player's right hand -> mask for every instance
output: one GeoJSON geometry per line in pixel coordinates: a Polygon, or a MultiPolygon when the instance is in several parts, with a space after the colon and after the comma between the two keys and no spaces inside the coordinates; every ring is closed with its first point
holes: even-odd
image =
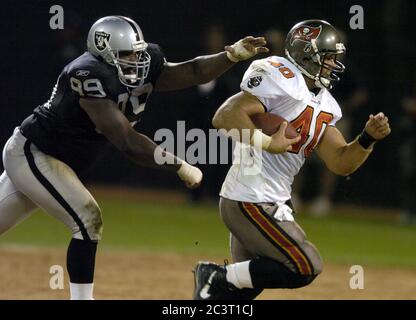
{"type": "Polygon", "coordinates": [[[177,173],[181,180],[185,182],[186,187],[193,189],[197,188],[201,183],[203,176],[203,175],[200,169],[196,167],[191,165],[184,161],[181,165],[177,172],[177,173]]]}
{"type": "Polygon", "coordinates": [[[290,151],[292,150],[292,146],[300,141],[301,137],[299,134],[297,137],[291,139],[286,137],[285,133],[288,125],[288,124],[285,120],[280,126],[278,131],[272,135],[271,136],[272,139],[270,144],[266,151],[270,152],[271,153],[277,154],[285,152],[290,151]]]}
{"type": "Polygon", "coordinates": [[[369,117],[369,119],[366,124],[365,127],[366,132],[377,141],[383,139],[390,134],[391,131],[388,117],[384,115],[385,114],[381,112],[376,115],[375,116],[371,114],[369,117]]]}

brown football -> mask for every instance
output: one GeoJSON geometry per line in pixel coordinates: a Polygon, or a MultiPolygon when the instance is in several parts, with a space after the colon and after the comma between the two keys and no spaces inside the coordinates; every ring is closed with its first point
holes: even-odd
{"type": "MultiPolygon", "coordinates": [[[[287,121],[284,118],[274,114],[268,113],[260,113],[250,116],[251,119],[257,128],[262,130],[264,134],[271,135],[278,131],[279,127],[282,122],[287,121]]],[[[293,126],[289,122],[285,133],[287,138],[295,138],[298,134],[293,126]]]]}

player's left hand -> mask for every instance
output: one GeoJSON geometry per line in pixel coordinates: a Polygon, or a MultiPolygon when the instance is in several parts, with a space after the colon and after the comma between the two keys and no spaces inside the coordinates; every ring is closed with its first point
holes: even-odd
{"type": "Polygon", "coordinates": [[[376,140],[381,140],[383,139],[390,134],[391,131],[388,120],[388,117],[384,115],[385,114],[381,112],[376,115],[375,116],[371,114],[365,126],[365,131],[376,140]]]}
{"type": "Polygon", "coordinates": [[[201,183],[203,176],[203,175],[200,169],[187,163],[183,161],[177,173],[181,180],[183,180],[187,188],[192,189],[194,189],[198,187],[201,183]]]}
{"type": "Polygon", "coordinates": [[[267,42],[264,37],[258,37],[248,36],[238,41],[230,46],[225,46],[224,48],[227,53],[228,58],[232,61],[236,62],[249,59],[253,57],[259,53],[265,53],[270,50],[265,46],[267,42]]]}

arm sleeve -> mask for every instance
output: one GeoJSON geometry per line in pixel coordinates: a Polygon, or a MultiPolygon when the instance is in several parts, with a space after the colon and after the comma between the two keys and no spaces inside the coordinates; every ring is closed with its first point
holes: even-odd
{"type": "Polygon", "coordinates": [[[333,113],[334,117],[332,121],[327,125],[331,126],[335,126],[338,121],[343,117],[341,116],[343,115],[339,114],[334,113],[334,115],[333,113]]]}
{"type": "Polygon", "coordinates": [[[329,100],[329,102],[331,109],[331,113],[333,114],[333,118],[331,122],[327,125],[331,126],[335,126],[338,121],[342,118],[342,111],[337,101],[331,96],[329,100]]]}

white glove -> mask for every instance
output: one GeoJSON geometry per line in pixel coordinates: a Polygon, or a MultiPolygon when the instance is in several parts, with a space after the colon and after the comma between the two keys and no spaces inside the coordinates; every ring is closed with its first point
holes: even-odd
{"type": "Polygon", "coordinates": [[[251,58],[257,54],[263,52],[267,52],[270,50],[263,46],[267,43],[263,37],[259,37],[255,38],[251,36],[249,36],[238,41],[230,46],[225,46],[225,51],[226,49],[227,56],[232,62],[236,62],[244,60],[251,58]]]}
{"type": "Polygon", "coordinates": [[[274,218],[281,222],[287,221],[289,222],[293,222],[294,220],[294,218],[292,214],[293,210],[288,206],[284,204],[279,206],[275,214],[274,213],[274,218]]]}
{"type": "Polygon", "coordinates": [[[200,169],[194,166],[190,165],[186,162],[183,162],[177,173],[180,178],[180,179],[184,181],[188,187],[196,187],[201,183],[203,175],[200,169]]]}

